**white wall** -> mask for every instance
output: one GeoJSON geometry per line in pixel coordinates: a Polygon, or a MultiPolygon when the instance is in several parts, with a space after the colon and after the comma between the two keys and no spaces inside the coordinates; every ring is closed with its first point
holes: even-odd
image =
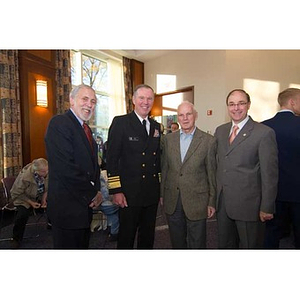
{"type": "MultiPolygon", "coordinates": [[[[300,51],[296,50],[174,50],[161,57],[151,60],[145,63],[145,82],[156,89],[156,74],[168,74],[177,76],[177,89],[189,86],[194,86],[194,94],[195,106],[199,116],[197,121],[197,125],[200,129],[214,133],[216,127],[221,124],[228,121],[227,111],[225,103],[225,99],[229,91],[235,88],[244,88],[244,79],[253,79],[265,82],[277,82],[279,87],[280,92],[291,84],[300,84],[300,51]],[[212,116],[207,116],[206,113],[210,109],[213,111],[212,116]]],[[[271,116],[275,113],[274,108],[277,108],[277,100],[275,96],[274,90],[268,92],[265,88],[258,90],[253,86],[253,94],[258,95],[263,99],[264,94],[270,94],[272,99],[267,99],[267,104],[270,108],[269,116],[271,116]]],[[[252,98],[252,107],[260,108],[260,103],[255,103],[255,99],[252,98]]],[[[253,116],[259,116],[253,111],[248,113],[253,116]]],[[[267,86],[263,84],[262,87],[267,86]]]]}

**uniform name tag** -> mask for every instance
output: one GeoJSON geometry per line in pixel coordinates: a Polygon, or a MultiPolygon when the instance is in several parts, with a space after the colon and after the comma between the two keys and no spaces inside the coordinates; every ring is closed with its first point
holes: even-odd
{"type": "Polygon", "coordinates": [[[129,141],[131,141],[135,142],[139,141],[139,137],[129,137],[129,141]]]}

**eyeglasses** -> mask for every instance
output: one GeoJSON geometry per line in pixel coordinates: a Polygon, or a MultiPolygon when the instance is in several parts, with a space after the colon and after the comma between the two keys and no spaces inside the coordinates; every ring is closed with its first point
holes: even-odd
{"type": "Polygon", "coordinates": [[[230,103],[229,102],[228,107],[232,108],[237,107],[242,107],[246,106],[248,102],[240,102],[238,103],[230,103]]]}

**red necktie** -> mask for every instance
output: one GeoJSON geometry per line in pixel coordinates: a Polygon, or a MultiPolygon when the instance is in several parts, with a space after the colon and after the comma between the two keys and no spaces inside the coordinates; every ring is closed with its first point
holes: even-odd
{"type": "Polygon", "coordinates": [[[234,124],[232,132],[229,138],[229,143],[231,144],[235,138],[237,134],[237,132],[239,128],[236,124],[235,126],[234,124]]]}
{"type": "Polygon", "coordinates": [[[93,150],[93,140],[92,142],[93,138],[91,132],[91,131],[88,125],[84,122],[83,124],[83,128],[84,130],[90,145],[92,150],[93,150]]]}

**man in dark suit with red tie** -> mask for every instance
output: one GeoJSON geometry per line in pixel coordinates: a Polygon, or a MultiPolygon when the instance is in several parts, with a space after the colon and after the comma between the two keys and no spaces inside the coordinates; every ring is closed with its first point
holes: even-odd
{"type": "Polygon", "coordinates": [[[278,148],[279,174],[278,191],[277,197],[275,202],[276,206],[274,218],[266,223],[265,244],[265,248],[279,248],[280,239],[283,235],[285,228],[292,226],[294,235],[295,248],[300,250],[300,194],[299,190],[300,186],[300,119],[300,89],[294,88],[289,88],[278,94],[278,102],[280,106],[280,111],[272,118],[263,122],[266,125],[270,127],[275,131],[278,148]]]}
{"type": "Polygon", "coordinates": [[[89,247],[90,225],[92,218],[92,208],[98,206],[102,200],[100,189],[100,169],[98,163],[97,150],[97,146],[95,141],[92,137],[90,129],[86,123],[91,117],[94,112],[97,100],[94,90],[90,87],[86,85],[79,85],[72,90],[70,94],[70,109],[64,114],[55,116],[50,120],[45,137],[46,148],[49,167],[49,179],[48,202],[47,213],[52,224],[53,240],[54,248],[63,249],[85,249],[89,247]]]}
{"type": "Polygon", "coordinates": [[[109,190],[115,204],[119,205],[120,226],[117,247],[120,249],[133,249],[136,232],[138,231],[137,244],[137,248],[142,249],[149,249],[153,248],[155,229],[156,216],[160,193],[160,124],[148,117],[154,102],[154,93],[152,88],[147,85],[140,85],[135,88],[133,96],[133,102],[135,106],[135,110],[127,115],[119,116],[114,118],[109,130],[107,156],[107,166],[109,190]]]}

